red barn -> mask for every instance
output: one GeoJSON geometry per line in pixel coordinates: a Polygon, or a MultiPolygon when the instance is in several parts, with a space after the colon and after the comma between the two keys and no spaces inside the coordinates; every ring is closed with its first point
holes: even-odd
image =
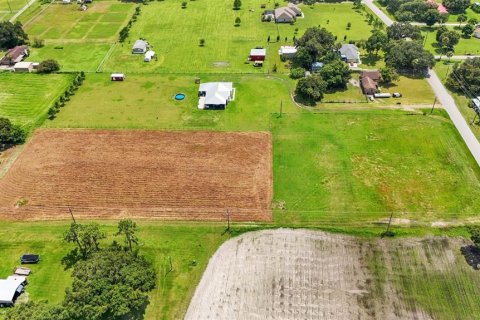
{"type": "Polygon", "coordinates": [[[251,49],[249,59],[252,61],[264,61],[266,56],[266,49],[251,49]]]}

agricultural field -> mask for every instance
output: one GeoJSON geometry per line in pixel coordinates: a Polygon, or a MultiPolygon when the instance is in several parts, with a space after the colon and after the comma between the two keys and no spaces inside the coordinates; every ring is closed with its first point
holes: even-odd
{"type": "Polygon", "coordinates": [[[42,75],[28,74],[0,73],[0,85],[1,89],[0,96],[0,117],[6,117],[15,123],[19,123],[29,130],[39,125],[45,120],[47,111],[52,104],[57,98],[71,84],[72,76],[65,74],[42,75]]]}
{"type": "Polygon", "coordinates": [[[27,1],[29,0],[0,0],[0,21],[8,20],[10,18],[29,2],[27,1]]]}
{"type": "Polygon", "coordinates": [[[25,23],[25,28],[31,40],[36,38],[45,40],[45,46],[41,48],[32,48],[28,61],[41,61],[47,59],[55,59],[60,63],[62,71],[96,71],[111,49],[117,39],[120,29],[125,26],[132,15],[135,7],[133,3],[123,3],[111,1],[98,1],[92,3],[86,11],[79,10],[77,4],[65,5],[58,3],[43,5],[40,11],[25,23]]]}
{"type": "Polygon", "coordinates": [[[64,128],[123,128],[180,130],[265,131],[269,129],[270,113],[279,112],[281,103],[284,112],[297,112],[301,110],[293,104],[290,95],[291,80],[283,76],[229,75],[216,76],[210,75],[198,75],[202,82],[215,81],[232,81],[236,90],[236,97],[228,106],[226,110],[221,112],[198,110],[198,84],[195,84],[195,75],[155,75],[151,74],[135,75],[128,75],[125,82],[112,82],[108,74],[87,74],[86,80],[77,92],[60,112],[55,120],[46,122],[44,126],[64,128]],[[181,91],[187,97],[182,101],[177,101],[172,98],[181,91]]]}
{"type": "Polygon", "coordinates": [[[274,220],[281,225],[295,224],[333,226],[360,226],[365,227],[385,222],[393,211],[397,223],[411,226],[436,224],[445,220],[446,225],[462,221],[474,220],[479,207],[475,199],[479,196],[480,172],[473,158],[459,137],[457,131],[441,110],[435,116],[425,116],[420,112],[405,112],[390,110],[371,111],[364,110],[355,112],[324,112],[309,114],[286,114],[272,117],[272,133],[274,141],[274,220]]]}
{"type": "Polygon", "coordinates": [[[326,27],[341,41],[346,35],[347,41],[367,38],[371,28],[365,20],[365,13],[353,11],[351,4],[318,4],[310,7],[301,5],[305,18],[298,18],[295,25],[261,22],[261,0],[243,1],[242,10],[234,11],[231,2],[225,1],[206,0],[202,2],[195,1],[189,2],[186,9],[181,9],[181,1],[151,2],[142,12],[130,31],[130,36],[124,44],[118,45],[101,70],[111,72],[146,72],[179,73],[191,72],[196,73],[208,72],[223,73],[234,72],[265,73],[272,70],[273,65],[277,65],[279,72],[287,71],[278,56],[278,50],[281,45],[293,45],[293,36],[300,37],[308,27],[320,25],[326,27]],[[159,58],[149,63],[143,63],[143,55],[131,55],[131,48],[135,40],[141,37],[148,41],[159,58]],[[246,63],[250,50],[258,45],[267,48],[267,60],[265,66],[257,69],[246,63]],[[241,18],[241,25],[235,28],[234,23],[236,17],[241,18]],[[334,15],[342,15],[346,19],[330,19],[334,15]],[[198,41],[205,38],[205,47],[200,47],[198,41]],[[353,25],[348,31],[346,27],[348,21],[353,25]],[[270,35],[272,43],[266,43],[270,35]],[[280,41],[276,42],[278,34],[280,41]]]}
{"type": "Polygon", "coordinates": [[[36,133],[0,183],[0,218],[20,220],[69,219],[67,205],[73,208],[79,218],[118,218],[126,214],[140,218],[152,219],[217,221],[225,219],[225,210],[230,208],[232,220],[255,221],[271,221],[272,177],[271,159],[272,155],[271,139],[269,133],[236,133],[132,131],[60,130],[41,130],[36,133]]]}
{"type": "Polygon", "coordinates": [[[185,318],[192,319],[208,318],[213,319],[246,318],[254,314],[262,319],[317,319],[325,317],[336,319],[415,319],[419,320],[442,319],[475,319],[480,307],[472,298],[478,296],[480,279],[479,273],[469,266],[460,252],[469,242],[459,238],[433,237],[393,240],[362,239],[348,236],[298,229],[278,229],[250,232],[225,242],[212,257],[192,299],[185,318]]]}

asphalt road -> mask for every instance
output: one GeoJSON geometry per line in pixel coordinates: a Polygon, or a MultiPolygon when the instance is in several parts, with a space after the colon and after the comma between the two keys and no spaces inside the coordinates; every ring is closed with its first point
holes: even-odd
{"type": "MultiPolygon", "coordinates": [[[[473,133],[468,124],[456,105],[452,97],[444,86],[434,70],[430,68],[427,80],[435,94],[438,100],[444,107],[455,126],[478,164],[480,167],[480,143],[473,133]]],[[[374,4],[372,0],[363,0],[363,3],[369,7],[388,27],[394,22],[374,4]]]]}

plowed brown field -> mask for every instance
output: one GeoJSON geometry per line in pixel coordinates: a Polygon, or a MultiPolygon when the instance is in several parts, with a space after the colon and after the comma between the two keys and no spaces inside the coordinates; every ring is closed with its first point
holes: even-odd
{"type": "Polygon", "coordinates": [[[271,219],[270,205],[272,197],[272,148],[270,133],[175,132],[142,131],[72,130],[39,130],[34,136],[8,172],[0,181],[0,218],[24,220],[57,219],[69,218],[68,207],[72,208],[78,218],[114,218],[123,217],[198,220],[226,220],[225,210],[229,208],[231,219],[241,221],[265,221],[271,219]]]}

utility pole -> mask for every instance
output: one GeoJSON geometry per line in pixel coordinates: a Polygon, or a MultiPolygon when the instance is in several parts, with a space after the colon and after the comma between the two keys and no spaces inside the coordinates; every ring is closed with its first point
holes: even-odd
{"type": "Polygon", "coordinates": [[[226,232],[229,232],[230,230],[230,213],[228,209],[227,210],[227,225],[226,232]]]}
{"type": "Polygon", "coordinates": [[[430,112],[430,115],[433,113],[436,102],[437,100],[437,98],[436,95],[433,103],[432,108],[430,112]]]}
{"type": "Polygon", "coordinates": [[[75,224],[76,224],[76,220],[75,219],[72,211],[70,207],[68,207],[68,209],[72,218],[72,219],[74,223],[75,224]]]}
{"type": "Polygon", "coordinates": [[[280,109],[279,118],[283,117],[282,116],[283,108],[283,100],[281,100],[280,109]]]}
{"type": "Polygon", "coordinates": [[[387,227],[387,228],[384,234],[388,236],[389,231],[391,224],[391,223],[393,216],[393,210],[390,215],[389,221],[387,227]]]}

